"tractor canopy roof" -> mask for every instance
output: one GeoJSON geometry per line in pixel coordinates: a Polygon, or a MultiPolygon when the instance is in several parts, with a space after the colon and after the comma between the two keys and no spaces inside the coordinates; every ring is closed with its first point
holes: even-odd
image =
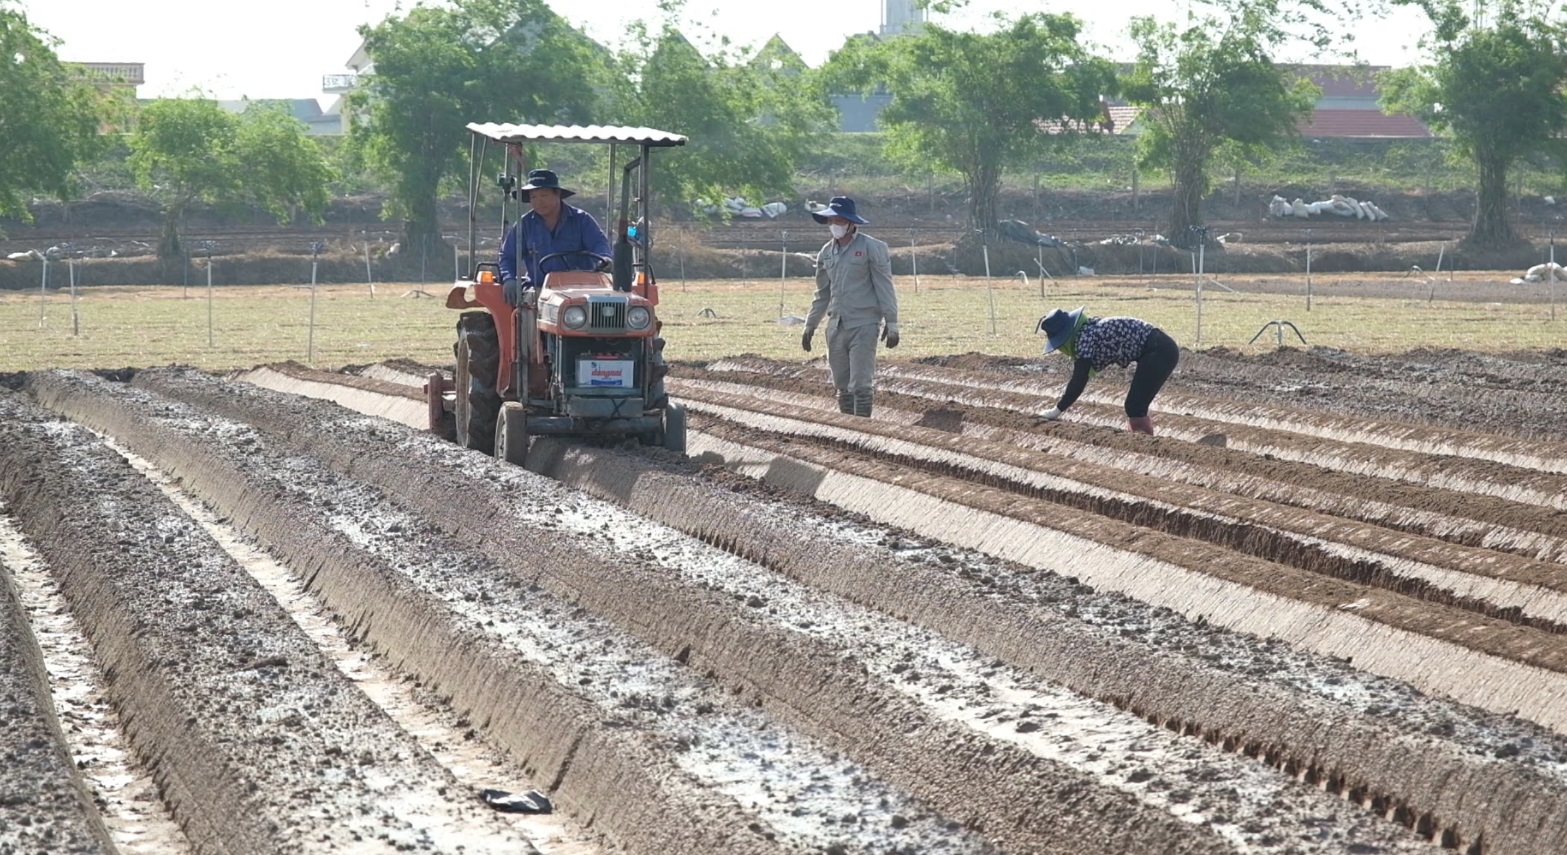
{"type": "Polygon", "coordinates": [[[610,126],[591,125],[587,126],[541,125],[497,123],[469,123],[466,128],[472,133],[502,143],[547,142],[619,143],[658,147],[682,146],[688,141],[685,136],[646,127],[610,126]]]}

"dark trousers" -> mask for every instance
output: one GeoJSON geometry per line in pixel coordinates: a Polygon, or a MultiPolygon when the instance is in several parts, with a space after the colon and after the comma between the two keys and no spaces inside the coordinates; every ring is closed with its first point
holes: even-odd
{"type": "Polygon", "coordinates": [[[1147,416],[1150,404],[1174,370],[1179,360],[1179,348],[1175,341],[1162,330],[1155,329],[1150,334],[1142,352],[1136,361],[1136,367],[1125,402],[1125,410],[1128,418],[1142,418],[1147,416]]]}

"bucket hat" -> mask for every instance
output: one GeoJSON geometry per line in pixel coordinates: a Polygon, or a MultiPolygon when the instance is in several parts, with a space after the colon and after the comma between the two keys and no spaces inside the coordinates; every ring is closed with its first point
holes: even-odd
{"type": "Polygon", "coordinates": [[[535,169],[528,173],[527,182],[518,189],[525,192],[535,189],[556,189],[560,191],[560,197],[564,199],[574,195],[575,191],[561,187],[558,176],[552,170],[544,169],[535,169]]]}
{"type": "Polygon", "coordinates": [[[1049,353],[1058,349],[1070,339],[1085,308],[1080,307],[1070,311],[1057,309],[1042,317],[1036,330],[1047,335],[1047,343],[1044,352],[1049,353]]]}
{"type": "Polygon", "coordinates": [[[853,223],[860,224],[868,224],[868,221],[857,214],[855,201],[851,197],[845,196],[838,196],[832,198],[826,206],[810,213],[818,223],[826,223],[831,217],[840,217],[853,223]]]}

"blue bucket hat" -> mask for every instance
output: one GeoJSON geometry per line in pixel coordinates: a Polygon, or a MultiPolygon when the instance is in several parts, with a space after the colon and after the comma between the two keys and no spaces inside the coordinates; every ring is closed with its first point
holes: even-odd
{"type": "Polygon", "coordinates": [[[868,224],[868,221],[857,214],[855,201],[851,197],[843,196],[838,196],[832,198],[826,207],[811,212],[811,216],[819,223],[826,223],[830,217],[840,217],[853,223],[860,224],[868,224]]]}
{"type": "Polygon", "coordinates": [[[1057,309],[1042,317],[1036,330],[1047,335],[1047,343],[1044,352],[1049,353],[1058,349],[1070,339],[1084,310],[1083,306],[1069,312],[1057,309]]]}
{"type": "Polygon", "coordinates": [[[574,195],[574,191],[561,187],[558,177],[553,171],[546,169],[535,169],[528,173],[527,182],[518,189],[525,192],[535,189],[556,189],[560,191],[560,197],[564,199],[574,195]]]}

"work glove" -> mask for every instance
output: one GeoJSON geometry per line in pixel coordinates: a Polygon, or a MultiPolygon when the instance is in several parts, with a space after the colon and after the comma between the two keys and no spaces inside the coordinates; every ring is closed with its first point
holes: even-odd
{"type": "Polygon", "coordinates": [[[814,329],[806,329],[803,334],[801,341],[801,345],[804,351],[810,352],[812,348],[812,341],[814,334],[814,329]]]}
{"type": "Polygon", "coordinates": [[[525,305],[534,305],[537,298],[537,291],[528,277],[514,277],[503,282],[503,294],[508,304],[514,307],[525,305]]]}
{"type": "Polygon", "coordinates": [[[885,324],[882,332],[881,339],[889,349],[897,347],[900,341],[898,324],[893,322],[889,322],[885,324]]]}
{"type": "Polygon", "coordinates": [[[1036,416],[1036,421],[1054,421],[1059,419],[1063,412],[1059,408],[1053,407],[1036,416]]]}

